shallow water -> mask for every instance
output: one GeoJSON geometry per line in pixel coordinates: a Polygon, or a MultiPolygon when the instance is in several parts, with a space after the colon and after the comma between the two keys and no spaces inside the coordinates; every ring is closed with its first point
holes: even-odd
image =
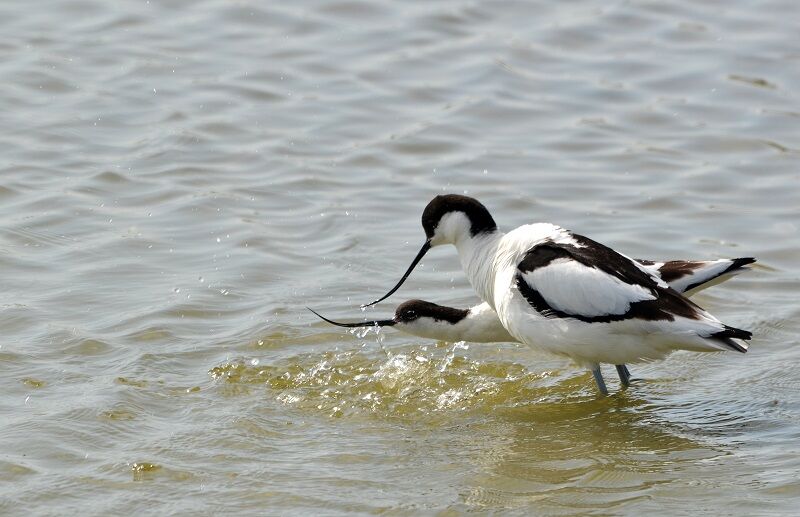
{"type": "MultiPolygon", "coordinates": [[[[800,497],[800,370],[798,277],[800,202],[800,46],[797,2],[428,2],[348,1],[273,3],[226,0],[125,2],[79,0],[0,4],[0,261],[4,298],[0,307],[0,514],[218,513],[452,515],[470,511],[558,514],[642,512],[783,514],[795,511],[800,497]],[[439,192],[467,193],[484,201],[504,229],[539,220],[555,222],[644,259],[758,256],[754,270],[695,298],[727,323],[755,332],[748,355],[678,353],[663,362],[630,367],[638,381],[627,391],[598,399],[589,373],[513,344],[457,346],[386,332],[354,334],[323,324],[304,309],[309,305],[335,318],[361,318],[358,307],[393,285],[423,241],[418,217],[427,200],[439,192]]],[[[436,249],[395,296],[367,313],[382,317],[412,296],[463,307],[476,302],[451,249],[436,249]]]]}

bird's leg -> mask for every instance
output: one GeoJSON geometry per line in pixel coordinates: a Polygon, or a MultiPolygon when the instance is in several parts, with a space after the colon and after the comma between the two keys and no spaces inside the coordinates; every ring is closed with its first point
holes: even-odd
{"type": "Polygon", "coordinates": [[[621,382],[622,386],[626,388],[630,386],[631,375],[626,365],[623,364],[619,365],[615,365],[621,382]]]}
{"type": "Polygon", "coordinates": [[[603,378],[602,375],[599,364],[595,364],[592,368],[592,373],[596,382],[600,392],[604,395],[608,395],[608,391],[603,378]]]}

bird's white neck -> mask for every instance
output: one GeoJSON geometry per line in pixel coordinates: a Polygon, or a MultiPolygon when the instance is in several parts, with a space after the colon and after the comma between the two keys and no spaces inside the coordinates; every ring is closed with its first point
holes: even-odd
{"type": "Polygon", "coordinates": [[[495,303],[494,298],[495,277],[498,265],[496,263],[500,243],[504,234],[498,230],[490,233],[482,233],[475,236],[465,235],[455,241],[462,266],[473,288],[483,301],[487,303],[493,308],[495,303]]]}

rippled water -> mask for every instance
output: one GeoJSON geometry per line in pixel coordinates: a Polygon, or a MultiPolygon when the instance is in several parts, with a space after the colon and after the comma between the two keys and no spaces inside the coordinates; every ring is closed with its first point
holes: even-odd
{"type": "MultiPolygon", "coordinates": [[[[798,277],[800,206],[800,4],[789,0],[718,2],[402,2],[350,0],[319,2],[61,0],[0,3],[0,269],[4,296],[0,306],[0,513],[172,513],[457,514],[467,511],[562,514],[664,512],[778,514],[794,512],[800,499],[800,402],[798,277]],[[361,318],[357,305],[375,298],[395,282],[423,240],[418,217],[428,199],[440,192],[468,193],[484,201],[504,228],[538,220],[556,222],[639,257],[658,258],[759,257],[755,271],[699,295],[696,300],[728,323],[755,332],[749,354],[674,354],[666,362],[631,367],[639,381],[625,392],[598,399],[589,373],[513,344],[456,346],[386,332],[357,336],[317,321],[305,305],[339,318],[361,318]]],[[[403,298],[420,297],[465,308],[476,301],[451,250],[435,250],[400,292],[368,314],[386,316],[403,298]]]]}

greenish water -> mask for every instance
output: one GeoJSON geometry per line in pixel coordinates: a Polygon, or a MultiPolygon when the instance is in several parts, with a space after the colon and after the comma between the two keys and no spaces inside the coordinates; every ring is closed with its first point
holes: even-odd
{"type": "MultiPolygon", "coordinates": [[[[316,514],[456,515],[469,512],[528,514],[793,514],[800,502],[799,249],[800,159],[800,6],[788,0],[761,2],[370,2],[132,1],[64,0],[0,4],[0,282],[0,514],[316,514]],[[341,320],[361,317],[358,305],[384,293],[398,278],[423,241],[418,216],[429,199],[440,192],[467,193],[484,201],[504,229],[539,220],[558,223],[637,257],[658,259],[757,256],[754,271],[702,293],[695,300],[725,322],[755,332],[749,354],[675,354],[663,362],[630,366],[638,381],[626,392],[598,399],[589,373],[515,344],[461,345],[428,341],[392,332],[353,334],[325,325],[304,309],[307,305],[341,320]]],[[[390,315],[396,303],[413,296],[464,308],[476,303],[452,249],[436,249],[393,298],[368,312],[369,317],[390,315]]]]}

